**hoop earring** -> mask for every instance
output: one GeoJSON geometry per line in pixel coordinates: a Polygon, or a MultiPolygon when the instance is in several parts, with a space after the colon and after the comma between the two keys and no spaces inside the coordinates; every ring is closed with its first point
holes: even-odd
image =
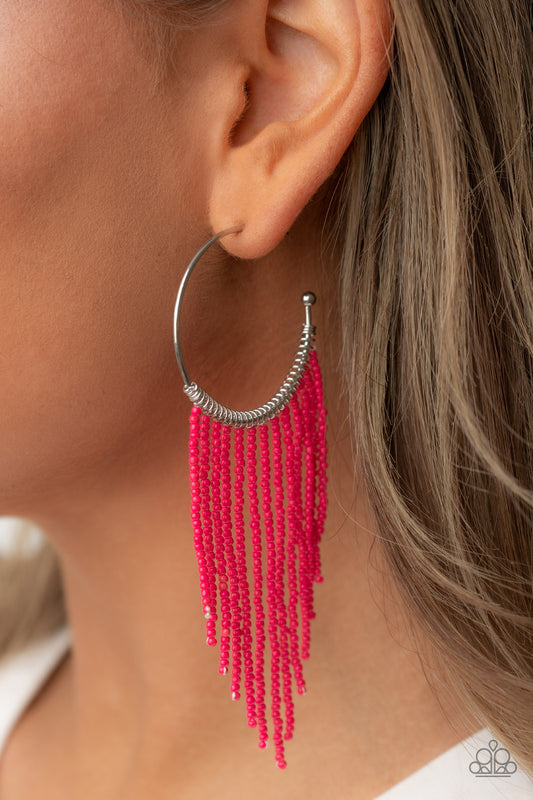
{"type": "Polygon", "coordinates": [[[311,620],[315,617],[313,602],[313,584],[322,582],[319,547],[326,515],[326,472],[327,466],[326,421],[321,374],[314,346],[315,331],[310,310],[316,299],[312,292],[304,293],[305,320],[293,365],[279,391],[264,406],[248,411],[236,411],[221,405],[190,379],[184,365],[180,340],[180,318],[185,289],[195,266],[207,250],[222,237],[243,229],[234,227],[211,238],[192,259],[184,275],[177,296],[174,313],[174,347],[186,394],[191,401],[189,452],[192,522],[208,646],[217,645],[217,621],[220,635],[219,674],[227,675],[231,667],[231,699],[239,700],[243,677],[248,726],[258,728],[259,748],[267,747],[268,735],[265,698],[265,644],[267,635],[270,646],[271,711],[276,763],[281,768],[286,768],[284,741],[291,739],[294,731],[293,679],[299,695],[307,693],[301,662],[309,657],[311,620]],[[252,548],[253,580],[248,579],[246,550],[252,548]],[[245,539],[245,492],[252,539],[245,539]]]}

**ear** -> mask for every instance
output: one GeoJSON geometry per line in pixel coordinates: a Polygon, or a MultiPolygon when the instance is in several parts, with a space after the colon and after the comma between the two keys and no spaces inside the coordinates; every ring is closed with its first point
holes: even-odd
{"type": "Polygon", "coordinates": [[[246,10],[235,15],[232,22],[239,43],[240,69],[235,71],[235,92],[243,92],[243,75],[246,82],[246,102],[238,119],[229,119],[230,114],[235,115],[235,104],[228,106],[228,119],[214,129],[227,132],[215,146],[214,172],[210,200],[210,223],[215,232],[238,226],[243,226],[242,232],[224,238],[221,243],[233,255],[246,259],[264,256],[275,247],[314,194],[335,168],[364,118],[376,100],[388,73],[388,51],[392,29],[390,9],[387,0],[274,0],[250,3],[246,0],[246,10]]]}

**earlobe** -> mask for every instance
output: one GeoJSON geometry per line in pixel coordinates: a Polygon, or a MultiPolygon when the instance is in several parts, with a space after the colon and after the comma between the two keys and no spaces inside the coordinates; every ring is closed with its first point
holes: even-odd
{"type": "MultiPolygon", "coordinates": [[[[244,56],[249,64],[246,105],[238,120],[233,120],[231,137],[218,145],[210,202],[211,226],[216,231],[242,224],[243,232],[224,241],[225,248],[235,256],[249,259],[264,256],[276,246],[320,186],[332,173],[382,88],[388,72],[388,50],[391,32],[390,10],[387,0],[330,0],[327,5],[321,0],[272,0],[268,5],[258,4],[254,26],[258,36],[242,43],[244,56]]],[[[249,38],[250,13],[248,9],[242,35],[249,38]]]]}

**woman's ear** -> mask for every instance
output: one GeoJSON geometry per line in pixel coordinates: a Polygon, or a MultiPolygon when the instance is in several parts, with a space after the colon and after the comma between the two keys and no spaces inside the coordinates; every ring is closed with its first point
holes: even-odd
{"type": "Polygon", "coordinates": [[[225,238],[222,245],[236,257],[257,258],[265,255],[276,246],[319,187],[334,170],[364,118],[374,103],[385,81],[389,69],[388,54],[392,29],[390,8],[387,0],[273,0],[248,4],[246,10],[232,18],[238,42],[241,68],[235,75],[240,81],[243,102],[237,119],[227,120],[216,129],[226,134],[214,145],[215,159],[210,202],[210,223],[215,232],[242,224],[243,232],[225,238]]]}

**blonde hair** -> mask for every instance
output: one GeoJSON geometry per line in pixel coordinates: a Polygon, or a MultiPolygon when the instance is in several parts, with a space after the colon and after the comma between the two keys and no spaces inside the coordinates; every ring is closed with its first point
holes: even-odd
{"type": "MultiPolygon", "coordinates": [[[[389,78],[332,179],[325,226],[331,244],[343,248],[338,272],[339,309],[343,340],[341,371],[350,406],[355,458],[379,525],[378,541],[403,599],[468,708],[509,748],[521,766],[533,776],[533,81],[530,62],[533,49],[533,12],[530,0],[390,0],[395,26],[389,78]]],[[[149,11],[157,36],[158,61],[162,64],[169,40],[168,13],[187,11],[188,24],[231,3],[184,0],[117,0],[131,8],[149,11]]],[[[57,607],[42,598],[38,619],[57,624],[57,607]]],[[[34,635],[34,622],[19,616],[17,642],[34,635]]],[[[12,620],[16,602],[4,603],[12,620]]],[[[59,582],[58,571],[50,573],[50,581],[59,582]]],[[[47,598],[59,596],[47,587],[47,598]]]]}

